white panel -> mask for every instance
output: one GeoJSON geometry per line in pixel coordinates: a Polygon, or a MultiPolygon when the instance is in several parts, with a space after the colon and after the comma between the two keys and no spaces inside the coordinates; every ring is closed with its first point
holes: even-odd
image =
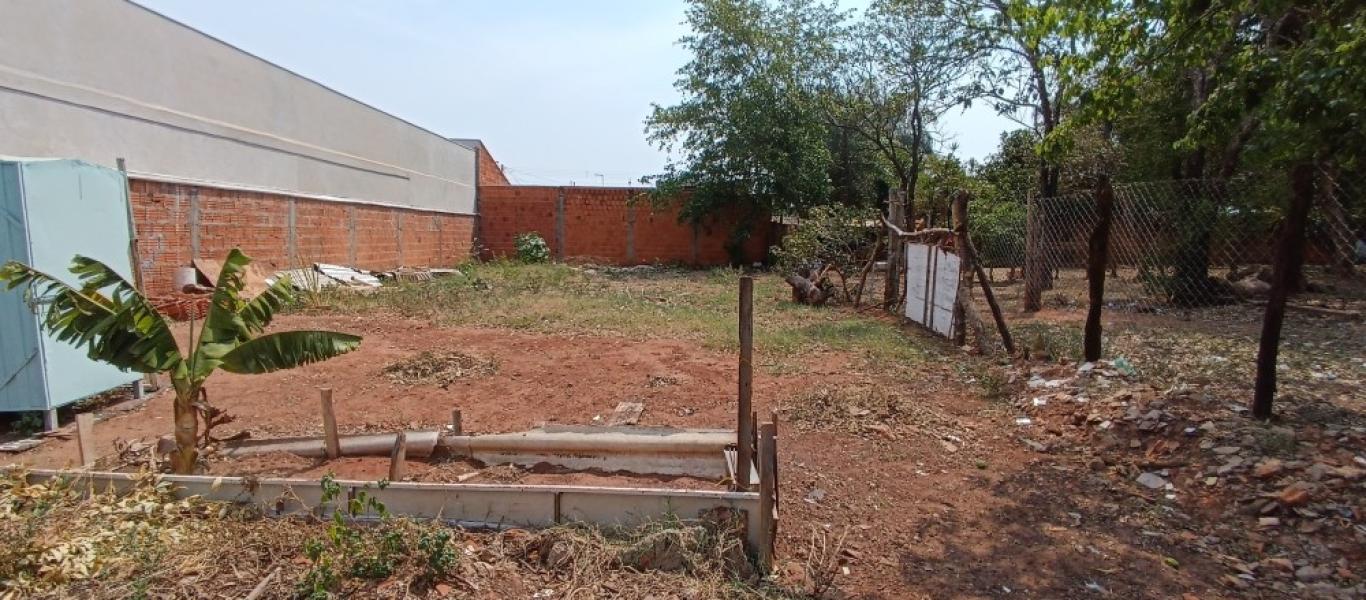
{"type": "Polygon", "coordinates": [[[947,337],[953,334],[953,308],[956,301],[958,286],[960,266],[960,260],[958,256],[936,248],[934,252],[937,259],[932,263],[936,266],[933,304],[934,310],[934,315],[931,327],[935,331],[947,337]]]}
{"type": "Polygon", "coordinates": [[[953,323],[953,309],[956,299],[961,261],[957,255],[944,251],[937,246],[924,244],[907,244],[905,248],[906,256],[906,292],[905,317],[947,337],[952,335],[953,323]]]}
{"type": "Polygon", "coordinates": [[[929,246],[917,244],[907,244],[905,248],[906,252],[906,288],[905,316],[918,323],[924,324],[927,320],[926,313],[926,304],[930,282],[925,277],[930,259],[929,246]]]}

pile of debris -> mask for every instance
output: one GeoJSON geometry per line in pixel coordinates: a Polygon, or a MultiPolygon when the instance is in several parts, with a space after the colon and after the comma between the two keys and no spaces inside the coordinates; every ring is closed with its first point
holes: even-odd
{"type": "Polygon", "coordinates": [[[1172,530],[1194,532],[1193,547],[1230,568],[1219,581],[1235,590],[1260,589],[1330,598],[1366,598],[1366,502],[1366,424],[1358,415],[1325,401],[1283,398],[1278,406],[1283,418],[1274,426],[1249,419],[1246,407],[1203,389],[1179,386],[1161,391],[1137,380],[1137,374],[1123,358],[1110,362],[1035,366],[1014,375],[1024,381],[1024,393],[1013,402],[1020,440],[1034,451],[1080,460],[1094,471],[1106,474],[1119,491],[1166,508],[1158,512],[1172,530]]]}

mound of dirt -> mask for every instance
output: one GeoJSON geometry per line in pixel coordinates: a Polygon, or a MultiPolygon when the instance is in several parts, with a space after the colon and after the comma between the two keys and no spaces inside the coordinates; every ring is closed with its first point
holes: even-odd
{"type": "Polygon", "coordinates": [[[457,351],[447,351],[441,352],[424,351],[414,356],[389,364],[382,371],[392,382],[404,385],[435,385],[443,388],[460,379],[486,376],[497,372],[498,366],[495,361],[457,351]]]}

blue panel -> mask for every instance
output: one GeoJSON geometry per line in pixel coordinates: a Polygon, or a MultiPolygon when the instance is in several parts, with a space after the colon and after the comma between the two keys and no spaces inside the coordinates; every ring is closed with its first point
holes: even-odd
{"type": "MultiPolygon", "coordinates": [[[[44,386],[37,325],[34,314],[24,301],[22,290],[5,290],[0,286],[0,375],[0,411],[38,410],[46,408],[46,394],[44,386]]],[[[29,258],[18,164],[0,162],[0,264],[12,260],[28,263],[29,258]]]]}
{"type": "MultiPolygon", "coordinates": [[[[20,162],[19,170],[23,192],[23,208],[26,218],[30,265],[72,284],[77,282],[69,270],[72,257],[79,254],[102,261],[131,281],[126,182],[118,171],[70,160],[20,162]]],[[[43,334],[40,340],[50,408],[61,406],[119,385],[135,381],[139,376],[90,359],[84,351],[43,334]]]]}

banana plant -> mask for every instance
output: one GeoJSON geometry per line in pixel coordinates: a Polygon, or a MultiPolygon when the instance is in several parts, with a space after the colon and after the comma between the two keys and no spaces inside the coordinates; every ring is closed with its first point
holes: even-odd
{"type": "Polygon", "coordinates": [[[13,260],[0,267],[0,282],[6,282],[9,290],[27,284],[25,291],[31,303],[47,304],[41,327],[59,340],[86,350],[89,357],[127,371],[168,375],[175,392],[174,427],[176,447],[170,458],[175,473],[191,473],[198,459],[200,395],[206,379],[218,370],[242,374],[266,373],[326,360],[359,348],[360,336],[328,331],[288,331],[262,335],[276,311],[292,300],[288,278],[282,278],[248,301],[242,297],[249,258],[237,249],[232,249],[224,262],[196,343],[192,333],[188,355],[180,348],[167,321],[137,289],[104,263],[84,256],[75,256],[70,271],[78,277],[78,287],[13,260]]]}

